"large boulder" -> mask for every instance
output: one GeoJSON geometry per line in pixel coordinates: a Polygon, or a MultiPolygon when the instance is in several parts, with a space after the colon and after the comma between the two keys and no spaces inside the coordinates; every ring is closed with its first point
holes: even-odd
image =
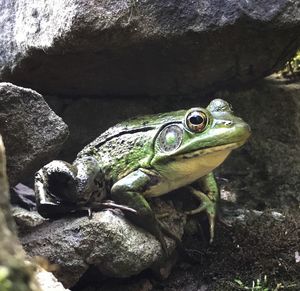
{"type": "MultiPolygon", "coordinates": [[[[112,210],[108,210],[94,213],[91,219],[86,216],[71,216],[52,221],[45,222],[29,229],[26,223],[28,215],[37,215],[33,212],[28,212],[23,210],[23,215],[18,214],[18,222],[20,238],[25,249],[30,256],[42,256],[59,267],[55,272],[56,277],[67,287],[73,286],[88,269],[91,265],[99,269],[99,275],[102,274],[113,277],[124,278],[135,275],[148,268],[153,268],[157,274],[163,277],[167,275],[170,269],[164,261],[165,255],[158,240],[151,234],[129,222],[120,211],[112,210]],[[25,218],[22,222],[22,216],[25,218]]],[[[158,204],[153,209],[159,213],[166,210],[169,215],[162,220],[170,231],[175,234],[178,238],[182,238],[185,221],[185,216],[179,212],[176,212],[172,204],[157,200],[158,204]]],[[[175,242],[166,236],[167,247],[170,255],[175,248],[175,242]]],[[[35,220],[39,220],[39,218],[31,217],[35,220]]]]}
{"type": "Polygon", "coordinates": [[[46,0],[42,1],[21,0],[17,1],[5,0],[0,3],[0,25],[1,29],[0,44],[0,79],[29,87],[44,93],[76,95],[166,95],[197,94],[202,89],[210,90],[229,85],[245,83],[264,76],[279,68],[295,51],[299,44],[300,26],[300,13],[298,0],[230,1],[196,1],[192,0],[182,1],[177,0],[161,1],[157,0],[135,1],[131,0],[119,1],[89,1],[81,0],[59,1],[46,0]]]}
{"type": "Polygon", "coordinates": [[[7,160],[9,181],[12,187],[26,177],[33,176],[35,171],[55,157],[68,136],[68,129],[66,124],[53,112],[40,94],[30,89],[21,88],[9,83],[0,83],[0,132],[3,136],[4,143],[7,148],[7,160]]]}

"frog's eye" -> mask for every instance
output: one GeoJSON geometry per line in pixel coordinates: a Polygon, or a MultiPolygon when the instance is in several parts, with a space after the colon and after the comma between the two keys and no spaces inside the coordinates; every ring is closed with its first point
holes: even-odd
{"type": "Polygon", "coordinates": [[[177,149],[181,144],[182,143],[183,131],[181,127],[177,125],[169,125],[164,128],[161,132],[158,137],[158,145],[160,149],[161,150],[165,152],[173,151],[177,149]]]}
{"type": "Polygon", "coordinates": [[[203,131],[208,123],[208,118],[207,114],[203,111],[199,110],[192,110],[187,113],[185,120],[185,124],[187,127],[189,129],[194,132],[199,132],[203,131]]]}

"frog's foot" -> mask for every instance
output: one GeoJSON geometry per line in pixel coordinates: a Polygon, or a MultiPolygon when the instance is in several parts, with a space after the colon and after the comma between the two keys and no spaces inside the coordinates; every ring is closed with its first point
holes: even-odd
{"type": "Polygon", "coordinates": [[[69,164],[62,161],[53,161],[45,166],[36,173],[35,178],[35,192],[37,207],[38,212],[44,217],[51,218],[59,216],[73,209],[74,207],[73,203],[69,202],[64,202],[64,191],[74,191],[73,185],[70,181],[74,180],[73,170],[69,164]],[[67,186],[59,192],[63,185],[67,185],[67,186]]]}
{"type": "Polygon", "coordinates": [[[190,186],[190,187],[187,188],[202,202],[198,208],[188,211],[184,212],[188,215],[193,215],[205,211],[208,217],[209,223],[210,239],[210,243],[212,243],[214,238],[215,222],[217,209],[216,204],[217,206],[216,200],[213,194],[214,193],[209,192],[207,195],[201,191],[197,190],[190,186]]]}
{"type": "Polygon", "coordinates": [[[81,209],[80,205],[84,205],[87,208],[91,205],[86,205],[92,193],[103,190],[102,188],[98,189],[95,182],[98,177],[99,171],[99,167],[95,159],[87,157],[76,161],[76,163],[72,164],[59,160],[55,160],[47,164],[36,173],[35,180],[35,190],[37,209],[40,214],[45,217],[56,217],[68,212],[78,211],[87,209],[81,209]]]}

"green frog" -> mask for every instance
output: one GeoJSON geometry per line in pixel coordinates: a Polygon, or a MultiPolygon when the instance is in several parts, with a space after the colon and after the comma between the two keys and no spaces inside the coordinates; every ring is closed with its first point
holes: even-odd
{"type": "Polygon", "coordinates": [[[35,180],[35,188],[38,210],[44,217],[53,217],[84,208],[95,209],[108,197],[126,210],[129,217],[132,221],[150,232],[160,241],[162,248],[166,251],[166,246],[161,225],[152,210],[148,202],[149,198],[156,197],[185,186],[201,201],[199,207],[186,213],[194,214],[204,211],[208,216],[210,227],[210,240],[213,240],[217,205],[219,197],[219,190],[212,171],[226,159],[232,150],[244,144],[250,135],[250,126],[240,118],[234,115],[230,104],[221,99],[213,99],[207,108],[198,107],[166,113],[139,117],[128,120],[111,127],[83,149],[72,164],[62,161],[53,161],[37,172],[35,180]],[[195,182],[199,182],[200,190],[190,186],[195,182]]]}

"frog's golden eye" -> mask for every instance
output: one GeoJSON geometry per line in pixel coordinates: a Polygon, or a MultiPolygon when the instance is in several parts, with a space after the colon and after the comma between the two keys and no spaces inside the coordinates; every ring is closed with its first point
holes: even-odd
{"type": "Polygon", "coordinates": [[[185,123],[188,129],[189,129],[194,132],[202,132],[206,127],[208,123],[208,118],[207,114],[203,111],[199,110],[195,110],[188,112],[185,119],[185,123]]]}

